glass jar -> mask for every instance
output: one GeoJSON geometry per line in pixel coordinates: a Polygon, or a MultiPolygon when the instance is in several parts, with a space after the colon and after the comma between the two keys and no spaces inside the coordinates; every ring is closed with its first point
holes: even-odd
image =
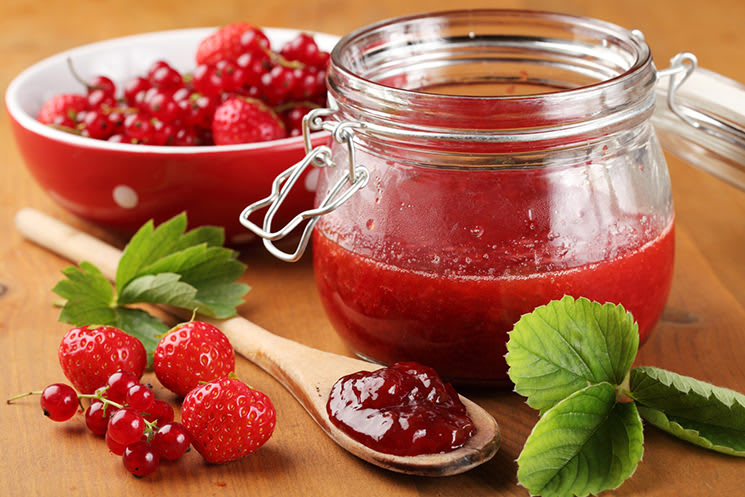
{"type": "MultiPolygon", "coordinates": [[[[670,184],[664,157],[652,123],[659,74],[641,34],[597,20],[541,12],[484,10],[425,14],[386,21],[355,31],[339,41],[332,54],[327,85],[332,108],[307,117],[306,126],[332,131],[331,147],[311,149],[302,167],[318,164],[317,206],[277,233],[269,232],[275,204],[262,227],[252,226],[274,253],[273,241],[309,218],[299,249],[285,259],[298,258],[312,231],[314,270],[321,301],[333,326],[357,355],[376,362],[416,361],[434,367],[443,377],[458,384],[492,384],[506,381],[505,347],[509,331],[523,313],[566,295],[622,304],[638,320],[640,340],[645,342],[662,313],[671,285],[674,248],[674,218],[670,184]]],[[[288,195],[296,170],[277,180],[279,194],[250,208],[265,206],[288,195]]]]}

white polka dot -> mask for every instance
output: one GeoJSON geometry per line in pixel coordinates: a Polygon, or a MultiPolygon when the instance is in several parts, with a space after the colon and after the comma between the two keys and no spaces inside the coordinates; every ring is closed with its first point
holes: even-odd
{"type": "Polygon", "coordinates": [[[306,176],[305,181],[305,187],[308,191],[312,192],[316,191],[319,175],[319,168],[313,167],[306,176]]]}
{"type": "Polygon", "coordinates": [[[123,208],[128,209],[136,207],[138,203],[138,196],[136,192],[130,187],[125,185],[119,185],[114,188],[112,195],[114,200],[116,204],[123,208]]]}

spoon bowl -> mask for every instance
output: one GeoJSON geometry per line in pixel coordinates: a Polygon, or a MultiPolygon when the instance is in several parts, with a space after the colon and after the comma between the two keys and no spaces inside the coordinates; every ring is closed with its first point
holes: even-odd
{"type": "MultiPolygon", "coordinates": [[[[478,405],[462,396],[460,398],[475,426],[475,433],[463,447],[444,453],[409,456],[398,456],[374,450],[351,438],[331,422],[326,410],[326,403],[333,385],[340,377],[359,371],[374,371],[382,366],[360,360],[315,349],[273,334],[242,317],[219,320],[199,315],[199,319],[210,323],[222,330],[229,339],[235,351],[263,369],[278,381],[291,393],[329,437],[349,452],[370,463],[389,470],[407,474],[426,476],[446,476],[462,473],[491,459],[498,449],[500,442],[500,430],[494,418],[478,405]]],[[[16,216],[16,226],[21,234],[32,241],[76,263],[85,260],[95,265],[109,278],[114,278],[121,251],[85,233],[32,209],[22,209],[16,216]]],[[[171,312],[183,319],[191,317],[169,308],[171,312]]]]}

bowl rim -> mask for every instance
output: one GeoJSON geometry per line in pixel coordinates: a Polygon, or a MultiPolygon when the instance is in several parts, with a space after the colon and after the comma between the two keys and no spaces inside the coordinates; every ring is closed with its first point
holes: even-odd
{"type": "MultiPolygon", "coordinates": [[[[139,41],[176,35],[206,36],[220,27],[195,27],[147,32],[102,40],[74,47],[47,57],[28,67],[12,79],[5,92],[5,103],[8,114],[21,128],[47,139],[79,147],[114,152],[145,154],[180,155],[224,153],[262,149],[268,147],[285,147],[303,143],[303,135],[268,141],[229,145],[216,145],[166,146],[119,143],[85,137],[62,131],[41,123],[21,107],[19,96],[26,82],[42,69],[66,61],[69,56],[92,50],[98,50],[135,40],[139,41]]],[[[330,42],[337,43],[341,37],[327,33],[290,28],[260,27],[270,37],[305,33],[324,38],[330,42]]],[[[325,130],[310,134],[312,139],[326,135],[325,130]]]]}

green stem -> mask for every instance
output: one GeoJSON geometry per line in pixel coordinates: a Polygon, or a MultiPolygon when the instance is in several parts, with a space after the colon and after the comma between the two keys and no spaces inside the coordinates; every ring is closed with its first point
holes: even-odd
{"type": "Polygon", "coordinates": [[[17,395],[16,395],[8,399],[7,398],[6,404],[10,404],[14,401],[19,399],[22,398],[33,395],[41,395],[43,391],[33,391],[25,393],[17,395]]]}

